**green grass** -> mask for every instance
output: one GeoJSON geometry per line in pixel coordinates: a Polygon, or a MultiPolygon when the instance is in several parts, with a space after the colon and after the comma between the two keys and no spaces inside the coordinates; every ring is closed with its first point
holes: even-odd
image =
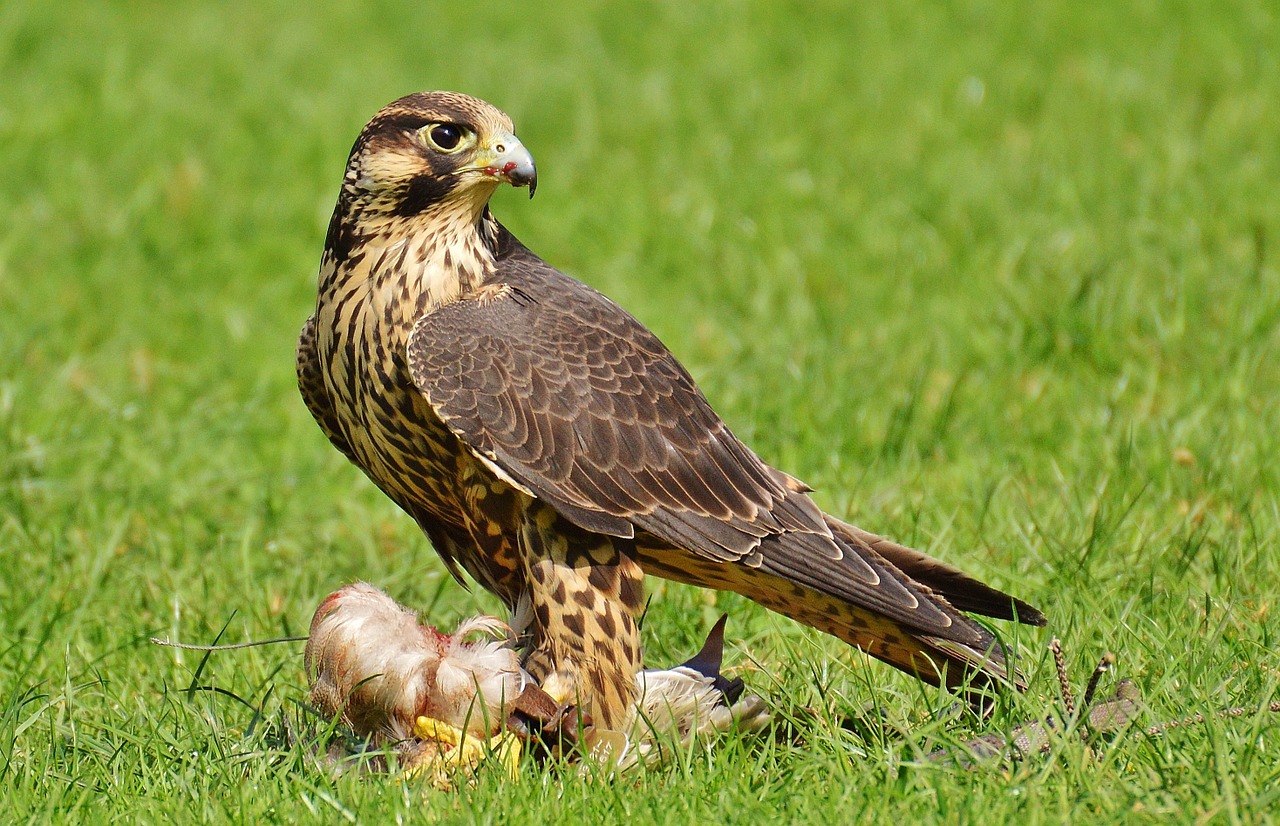
{"type": "MultiPolygon", "coordinates": [[[[220,693],[186,693],[201,658],[148,645],[148,635],[241,640],[304,630],[319,598],[343,582],[365,577],[444,623],[496,603],[454,587],[414,526],[323,441],[293,388],[292,343],[314,299],[314,275],[347,149],[366,118],[383,103],[418,88],[460,88],[507,108],[540,165],[539,198],[499,193],[496,213],[541,256],[609,293],[653,327],[688,365],[725,418],[763,456],[811,483],[831,511],[951,560],[1047,609],[1080,679],[1109,648],[1160,719],[1275,698],[1280,587],[1280,143],[1280,22],[1273,4],[1138,3],[758,4],[339,4],[304,12],[294,3],[45,3],[8,0],[0,14],[0,808],[8,822],[385,822],[397,817],[485,822],[966,822],[1265,821],[1280,809],[1280,715],[1252,714],[1151,740],[1129,735],[1091,757],[1075,742],[1050,758],[972,772],[918,765],[919,749],[1009,727],[1054,704],[1045,633],[1018,633],[1033,687],[986,724],[933,718],[950,700],[740,599],[660,585],[644,630],[652,663],[687,656],[719,609],[732,611],[730,661],[802,734],[798,741],[741,739],[615,784],[529,770],[517,787],[490,775],[458,795],[433,794],[389,778],[330,780],[295,750],[274,751],[253,711],[220,693]],[[872,707],[863,736],[840,729],[838,719],[872,707]]],[[[214,655],[199,677],[277,718],[304,695],[297,645],[214,655]]]]}

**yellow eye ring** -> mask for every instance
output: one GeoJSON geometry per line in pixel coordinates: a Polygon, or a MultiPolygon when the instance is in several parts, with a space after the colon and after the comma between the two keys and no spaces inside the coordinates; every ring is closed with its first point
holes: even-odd
{"type": "Polygon", "coordinates": [[[466,148],[474,142],[474,133],[468,128],[458,124],[441,122],[429,124],[422,129],[421,133],[424,139],[433,149],[446,154],[453,154],[466,148]]]}

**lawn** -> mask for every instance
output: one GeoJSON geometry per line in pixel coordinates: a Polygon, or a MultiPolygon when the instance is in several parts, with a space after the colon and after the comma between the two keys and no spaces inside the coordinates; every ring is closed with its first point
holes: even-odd
{"type": "Polygon", "coordinates": [[[730,822],[1262,822],[1280,811],[1280,716],[1263,710],[1280,689],[1280,257],[1280,21],[1273,3],[549,3],[188,3],[6,0],[0,15],[0,808],[8,822],[730,822]],[[951,699],[739,598],[655,582],[644,634],[651,663],[687,657],[720,611],[731,612],[729,662],[788,724],[773,738],[739,737],[612,783],[526,766],[518,785],[490,773],[455,795],[384,777],[331,779],[275,734],[306,694],[300,644],[201,655],[150,646],[147,637],[236,641],[303,632],[319,599],[342,583],[366,578],[445,625],[497,602],[454,585],[417,528],[324,441],[293,385],[293,342],[312,306],[323,233],[352,139],[378,106],[427,87],[466,90],[506,109],[540,166],[538,198],[499,192],[495,213],[538,254],[614,297],[655,330],[688,366],[723,417],[762,456],[808,482],[831,512],[947,559],[1047,610],[1046,631],[999,627],[1020,649],[1032,686],[984,723],[947,714],[951,699]],[[1108,649],[1148,701],[1147,724],[1235,705],[1256,710],[1154,739],[1134,731],[1092,749],[1064,736],[1053,756],[967,771],[924,763],[925,750],[1011,727],[1058,706],[1047,641],[1061,636],[1077,682],[1108,649]]]}

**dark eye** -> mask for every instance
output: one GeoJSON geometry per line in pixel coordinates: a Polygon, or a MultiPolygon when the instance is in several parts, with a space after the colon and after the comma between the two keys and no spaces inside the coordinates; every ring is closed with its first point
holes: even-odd
{"type": "Polygon", "coordinates": [[[428,134],[432,144],[445,151],[451,151],[459,147],[463,137],[462,129],[456,125],[444,123],[430,127],[428,134]]]}

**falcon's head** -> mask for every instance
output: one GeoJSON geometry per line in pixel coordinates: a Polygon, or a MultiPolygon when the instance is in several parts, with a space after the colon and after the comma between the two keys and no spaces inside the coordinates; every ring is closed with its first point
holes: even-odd
{"type": "Polygon", "coordinates": [[[409,217],[442,209],[470,211],[472,218],[478,218],[498,185],[505,182],[515,186],[528,186],[532,198],[538,178],[531,154],[515,136],[513,124],[506,114],[484,101],[460,93],[426,92],[405,96],[381,109],[368,123],[356,141],[349,158],[342,192],[346,208],[355,214],[409,217]]]}

